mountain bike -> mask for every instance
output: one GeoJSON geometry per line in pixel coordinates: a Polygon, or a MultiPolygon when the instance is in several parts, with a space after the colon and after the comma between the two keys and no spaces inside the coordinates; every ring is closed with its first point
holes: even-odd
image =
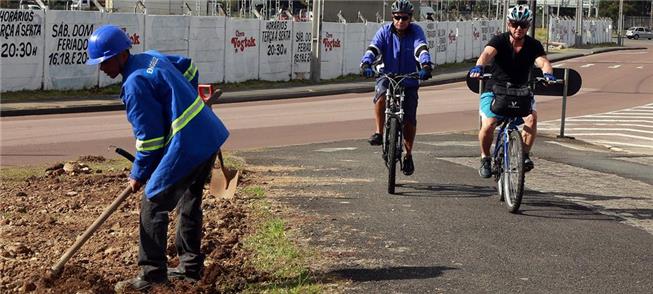
{"type": "MultiPolygon", "coordinates": [[[[499,196],[500,201],[505,201],[507,207],[509,212],[513,213],[517,212],[521,204],[524,190],[525,177],[523,151],[523,140],[518,125],[522,123],[520,117],[504,117],[497,121],[499,128],[494,144],[494,149],[492,155],[492,171],[499,196]]],[[[529,86],[532,90],[539,84],[547,84],[562,83],[564,80],[559,80],[550,82],[540,77],[538,77],[529,82],[529,86]]],[[[482,77],[483,80],[488,79],[492,76],[487,74],[482,77]]]]}
{"type": "Polygon", "coordinates": [[[396,172],[397,162],[401,163],[401,157],[403,150],[403,119],[404,115],[403,104],[405,96],[405,90],[402,82],[406,79],[418,79],[418,72],[400,75],[392,74],[379,74],[380,78],[388,80],[388,86],[385,97],[385,120],[383,134],[383,141],[382,146],[383,154],[383,158],[388,169],[388,194],[395,194],[396,178],[396,172]]]}

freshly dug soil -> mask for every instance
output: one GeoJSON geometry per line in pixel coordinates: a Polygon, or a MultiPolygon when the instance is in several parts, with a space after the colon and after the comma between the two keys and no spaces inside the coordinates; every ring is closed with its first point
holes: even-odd
{"type": "MultiPolygon", "coordinates": [[[[137,276],[139,206],[142,192],[130,196],[67,263],[59,277],[47,278],[47,271],[102,212],[120,193],[128,183],[128,171],[106,172],[92,170],[80,161],[102,161],[102,157],[83,157],[78,161],[55,165],[43,171],[43,176],[34,176],[23,182],[0,182],[0,273],[0,293],[23,292],[50,293],[114,293],[114,283],[137,276]]],[[[245,285],[265,280],[265,275],[246,265],[249,255],[243,248],[243,237],[250,231],[247,201],[238,197],[230,200],[219,199],[205,192],[203,203],[204,213],[204,235],[202,248],[206,256],[204,277],[200,282],[194,284],[177,280],[169,285],[155,287],[151,293],[215,293],[236,292],[243,289],[245,285]]],[[[169,266],[176,266],[178,262],[174,246],[174,231],[175,217],[172,213],[168,238],[169,266]]],[[[251,180],[252,174],[245,172],[242,177],[245,182],[251,180]]]]}

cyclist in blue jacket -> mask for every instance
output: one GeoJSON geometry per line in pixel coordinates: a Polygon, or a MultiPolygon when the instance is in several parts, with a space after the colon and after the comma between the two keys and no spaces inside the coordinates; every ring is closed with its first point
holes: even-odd
{"type": "Polygon", "coordinates": [[[165,56],[155,51],[150,51],[139,54],[130,54],[131,42],[118,26],[106,25],[97,29],[89,39],[88,49],[89,57],[87,64],[100,64],[100,69],[113,79],[122,74],[123,81],[121,98],[126,107],[127,116],[136,138],[136,154],[129,179],[129,184],[135,193],[145,184],[141,205],[140,220],[139,265],[142,271],[137,277],[116,284],[116,291],[144,290],[156,283],[167,283],[170,278],[179,278],[198,281],[201,277],[204,257],[200,250],[202,231],[202,216],[201,203],[204,184],[212,168],[217,153],[229,134],[223,123],[200,99],[197,92],[197,71],[188,58],[165,56]],[[176,247],[180,262],[179,267],[168,269],[166,254],[168,215],[178,205],[179,217],[176,229],[176,247]]]}
{"type": "MultiPolygon", "coordinates": [[[[419,71],[419,79],[424,80],[431,78],[432,64],[424,32],[418,25],[411,23],[414,7],[408,0],[397,0],[392,5],[393,23],[384,25],[378,30],[363,56],[361,62],[362,73],[366,77],[374,77],[374,72],[371,68],[373,64],[383,63],[384,73],[406,74],[419,71]]],[[[405,90],[404,111],[404,144],[406,151],[403,161],[402,170],[405,175],[412,175],[414,171],[414,164],[412,158],[412,149],[416,131],[416,112],[418,101],[418,95],[419,81],[408,79],[404,81],[405,90]]],[[[388,81],[384,79],[377,79],[373,101],[375,105],[375,132],[367,141],[372,145],[382,145],[382,133],[385,117],[385,95],[388,85],[388,81]]]]}

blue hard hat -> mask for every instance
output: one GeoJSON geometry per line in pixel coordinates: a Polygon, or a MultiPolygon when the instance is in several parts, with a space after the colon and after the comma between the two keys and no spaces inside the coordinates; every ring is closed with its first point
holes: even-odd
{"type": "Polygon", "coordinates": [[[114,25],[104,25],[95,30],[90,37],[88,43],[88,52],[89,58],[85,64],[92,65],[102,63],[102,62],[115,56],[125,50],[131,48],[131,42],[126,33],[118,27],[114,25]]]}

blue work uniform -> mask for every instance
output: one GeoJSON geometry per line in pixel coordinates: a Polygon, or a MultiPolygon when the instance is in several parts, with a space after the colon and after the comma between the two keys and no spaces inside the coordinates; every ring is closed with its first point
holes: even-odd
{"type": "Polygon", "coordinates": [[[198,95],[196,86],[192,85],[182,72],[161,53],[154,51],[149,51],[129,56],[122,73],[124,79],[122,89],[121,98],[126,107],[127,117],[132,126],[136,141],[136,154],[130,177],[140,182],[147,182],[144,194],[150,199],[188,175],[197,166],[215,154],[226,140],[229,134],[223,123],[202,100],[198,95]]]}
{"type": "MultiPolygon", "coordinates": [[[[383,73],[406,74],[418,71],[422,65],[431,65],[431,57],[428,51],[428,47],[425,35],[421,27],[413,23],[409,24],[404,35],[400,38],[393,24],[389,23],[384,25],[377,31],[362,58],[361,63],[369,65],[383,63],[383,73]]],[[[419,87],[419,81],[416,79],[405,79],[403,83],[406,96],[404,102],[404,119],[416,126],[416,112],[418,96],[417,91],[419,87]]],[[[374,104],[386,92],[388,85],[388,80],[379,78],[376,83],[376,94],[373,100],[374,104]]]]}

